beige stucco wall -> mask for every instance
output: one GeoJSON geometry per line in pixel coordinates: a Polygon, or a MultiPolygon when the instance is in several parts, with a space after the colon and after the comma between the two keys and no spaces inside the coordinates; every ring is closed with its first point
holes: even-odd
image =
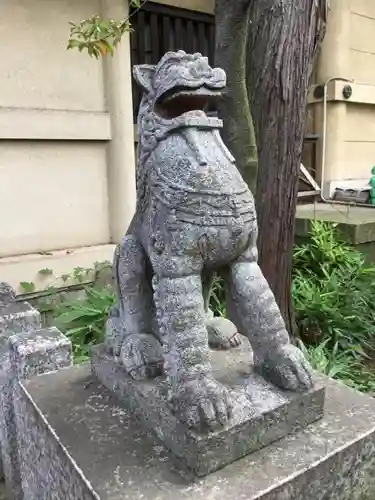
{"type": "Polygon", "coordinates": [[[158,3],[175,7],[183,8],[185,9],[212,14],[214,13],[215,0],[152,0],[154,3],[158,3]]]}
{"type": "Polygon", "coordinates": [[[0,80],[0,280],[10,281],[17,289],[20,281],[34,281],[42,289],[45,284],[37,270],[50,266],[58,277],[78,266],[89,267],[96,261],[112,259],[113,246],[125,231],[133,212],[135,199],[134,180],[134,159],[129,39],[125,37],[114,58],[109,61],[97,61],[75,51],[66,51],[70,20],[79,21],[96,13],[103,13],[106,17],[121,18],[127,14],[126,2],[118,0],[1,0],[0,30],[2,35],[2,59],[0,80]]]}
{"type": "Polygon", "coordinates": [[[0,244],[0,257],[100,244],[104,244],[110,241],[108,219],[108,198],[105,147],[103,143],[55,141],[20,141],[0,141],[0,219],[1,223],[0,244]]]}
{"type": "MultiPolygon", "coordinates": [[[[129,36],[125,36],[113,58],[97,61],[77,52],[66,50],[70,20],[78,21],[99,12],[107,18],[122,18],[128,14],[126,0],[2,0],[0,27],[2,35],[2,69],[0,79],[0,280],[10,281],[17,289],[20,281],[34,281],[39,289],[46,286],[45,278],[38,274],[39,269],[52,268],[57,277],[78,266],[89,267],[93,262],[112,258],[114,245],[124,233],[133,213],[135,202],[135,171],[129,36]]],[[[346,102],[342,95],[343,81],[331,82],[328,86],[327,141],[324,184],[329,193],[339,183],[365,183],[375,158],[375,0],[332,0],[328,28],[316,72],[316,84],[324,84],[329,77],[354,79],[352,97],[346,102]]],[[[199,11],[213,13],[215,0],[155,0],[161,3],[199,11]]],[[[309,131],[322,132],[323,108],[321,99],[316,99],[310,94],[309,131]]],[[[321,159],[318,155],[318,177],[321,172],[321,159]]]]}
{"type": "MultiPolygon", "coordinates": [[[[323,84],[330,78],[342,78],[351,80],[352,96],[346,100],[343,96],[342,91],[347,82],[341,81],[333,81],[328,84],[327,127],[325,164],[322,172],[322,139],[320,142],[317,169],[319,179],[323,178],[325,196],[331,195],[336,186],[359,187],[366,185],[370,176],[370,171],[375,162],[375,7],[374,0],[331,0],[331,9],[328,20],[328,27],[317,68],[317,84],[323,84]]],[[[311,108],[313,108],[315,132],[323,134],[323,107],[321,99],[317,100],[310,95],[311,108]]]]}
{"type": "Polygon", "coordinates": [[[69,21],[73,19],[81,20],[99,11],[99,2],[95,0],[16,0],[2,0],[0,23],[2,35],[2,73],[6,70],[1,82],[0,106],[11,107],[92,111],[101,111],[105,110],[101,64],[87,57],[83,57],[78,53],[65,50],[69,33],[69,21]]]}

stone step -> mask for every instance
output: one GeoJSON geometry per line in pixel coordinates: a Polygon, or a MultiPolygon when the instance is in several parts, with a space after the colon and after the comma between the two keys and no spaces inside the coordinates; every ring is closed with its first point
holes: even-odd
{"type": "Polygon", "coordinates": [[[368,396],[359,394],[339,383],[323,379],[326,390],[325,414],[323,419],[294,434],[288,436],[202,479],[198,480],[182,470],[175,462],[168,451],[123,408],[108,390],[99,385],[92,377],[88,366],[83,365],[36,377],[24,383],[26,389],[17,396],[17,402],[20,439],[19,450],[24,481],[27,487],[25,499],[52,498],[59,500],[177,500],[228,499],[261,500],[357,500],[365,487],[375,486],[375,400],[368,396]]]}

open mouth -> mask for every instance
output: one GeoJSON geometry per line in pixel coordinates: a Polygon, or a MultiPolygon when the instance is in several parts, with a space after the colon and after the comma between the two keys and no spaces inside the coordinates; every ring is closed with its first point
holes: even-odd
{"type": "Polygon", "coordinates": [[[202,111],[208,116],[217,116],[218,112],[218,104],[222,94],[221,92],[208,89],[205,87],[201,87],[197,89],[181,88],[175,88],[170,91],[165,93],[159,100],[155,108],[156,112],[161,116],[168,119],[173,119],[185,113],[193,111],[202,111]]]}

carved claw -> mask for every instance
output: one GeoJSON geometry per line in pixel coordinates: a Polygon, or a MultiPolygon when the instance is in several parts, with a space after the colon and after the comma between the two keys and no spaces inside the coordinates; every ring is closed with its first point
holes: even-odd
{"type": "Polygon", "coordinates": [[[125,338],[122,345],[120,355],[120,360],[128,374],[135,380],[139,380],[147,378],[153,378],[162,374],[163,368],[163,356],[162,347],[158,340],[151,334],[132,334],[125,338]]]}
{"type": "Polygon", "coordinates": [[[196,379],[185,382],[179,387],[170,399],[173,412],[178,419],[189,427],[197,430],[204,431],[213,430],[219,426],[224,426],[231,416],[232,410],[232,405],[229,394],[227,389],[211,377],[206,377],[201,379],[196,379]]]}
{"type": "Polygon", "coordinates": [[[211,348],[225,350],[239,346],[241,343],[241,339],[240,335],[237,330],[236,326],[229,320],[225,318],[221,317],[213,317],[208,319],[206,326],[207,326],[208,338],[209,344],[211,348]]]}
{"type": "Polygon", "coordinates": [[[265,378],[275,385],[283,389],[298,392],[302,392],[310,389],[314,385],[313,374],[313,370],[301,351],[290,343],[273,352],[265,360],[260,367],[260,371],[265,378]]]}

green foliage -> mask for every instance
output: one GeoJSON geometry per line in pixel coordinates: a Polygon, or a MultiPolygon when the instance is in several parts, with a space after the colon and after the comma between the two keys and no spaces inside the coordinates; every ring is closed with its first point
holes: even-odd
{"type": "Polygon", "coordinates": [[[366,264],[362,254],[342,241],[336,232],[334,227],[324,222],[317,221],[313,223],[309,242],[295,248],[293,263],[293,296],[295,308],[296,320],[299,327],[301,339],[310,344],[314,344],[327,340],[326,347],[333,352],[336,345],[339,352],[350,350],[354,353],[364,355],[364,350],[369,353],[373,349],[375,337],[375,266],[366,264]]]}
{"type": "MultiPolygon", "coordinates": [[[[366,264],[363,255],[343,241],[338,234],[334,225],[318,221],[312,223],[311,233],[307,243],[295,247],[293,258],[293,286],[292,291],[296,321],[299,328],[300,340],[300,347],[316,370],[332,378],[337,379],[358,390],[375,394],[375,373],[366,367],[369,357],[374,354],[375,336],[375,266],[366,264]]],[[[214,282],[211,305],[215,315],[225,315],[226,311],[223,281],[217,277],[214,282]]]]}
{"type": "Polygon", "coordinates": [[[24,282],[20,282],[20,286],[24,293],[33,293],[35,290],[35,284],[32,282],[28,282],[22,281],[24,282]]]}
{"type": "Polygon", "coordinates": [[[130,5],[136,9],[129,17],[123,20],[119,21],[102,19],[100,16],[96,15],[77,24],[72,22],[70,24],[70,37],[68,41],[67,49],[77,49],[81,52],[87,49],[88,55],[97,59],[101,56],[113,55],[115,49],[120,42],[124,34],[132,31],[130,17],[145,4],[147,0],[131,0],[130,5]]]}
{"type": "Polygon", "coordinates": [[[374,354],[375,336],[375,266],[366,264],[364,256],[341,239],[334,225],[316,220],[312,225],[309,241],[295,248],[293,259],[293,295],[296,321],[301,339],[301,346],[313,366],[319,371],[333,378],[339,379],[358,390],[375,393],[375,374],[365,367],[368,358],[374,354]]]}
{"type": "MultiPolygon", "coordinates": [[[[64,283],[71,285],[79,285],[88,281],[93,282],[97,281],[98,277],[102,271],[111,268],[111,264],[108,260],[103,262],[96,262],[92,268],[75,267],[70,273],[66,273],[60,276],[55,276],[53,270],[49,268],[43,268],[38,271],[39,276],[47,278],[53,278],[49,285],[43,290],[51,296],[58,291],[58,287],[56,286],[60,280],[64,283]]],[[[24,281],[19,283],[24,294],[32,294],[36,292],[36,284],[33,282],[28,282],[24,281]]]]}
{"type": "Polygon", "coordinates": [[[361,392],[368,392],[375,395],[375,373],[365,367],[362,356],[350,350],[340,352],[338,344],[335,345],[333,349],[328,349],[329,338],[327,340],[315,346],[307,346],[300,340],[298,341],[299,345],[305,356],[309,361],[315,370],[331,378],[340,380],[347,385],[361,392]]]}
{"type": "Polygon", "coordinates": [[[55,313],[56,317],[54,323],[72,341],[75,362],[79,363],[89,359],[90,347],[104,340],[105,323],[111,308],[115,300],[115,296],[112,289],[109,286],[99,289],[92,287],[86,287],[84,297],[80,299],[69,300],[57,306],[55,313]]]}
{"type": "Polygon", "coordinates": [[[219,276],[215,275],[212,286],[212,291],[210,297],[210,306],[212,311],[213,311],[215,316],[219,316],[226,317],[227,314],[225,296],[225,288],[223,279],[219,276]]]}
{"type": "Polygon", "coordinates": [[[39,270],[38,274],[43,277],[52,278],[52,282],[41,292],[43,296],[39,297],[34,282],[21,282],[20,286],[25,294],[34,295],[37,309],[42,313],[43,323],[48,326],[52,323],[57,325],[71,338],[76,361],[82,361],[87,359],[89,347],[92,343],[98,342],[102,339],[105,319],[108,314],[110,305],[114,300],[113,293],[108,289],[99,285],[112,265],[109,261],[96,262],[92,268],[75,267],[72,271],[61,276],[55,276],[52,269],[46,268],[39,270]],[[84,299],[66,299],[67,294],[73,294],[72,290],[77,290],[73,293],[84,295],[84,299]],[[62,291],[60,287],[61,281],[68,286],[62,291]],[[86,283],[86,289],[82,292],[83,283],[86,283]]]}
{"type": "Polygon", "coordinates": [[[47,276],[53,275],[53,270],[49,268],[43,268],[45,269],[40,269],[39,272],[40,275],[47,276]]]}

